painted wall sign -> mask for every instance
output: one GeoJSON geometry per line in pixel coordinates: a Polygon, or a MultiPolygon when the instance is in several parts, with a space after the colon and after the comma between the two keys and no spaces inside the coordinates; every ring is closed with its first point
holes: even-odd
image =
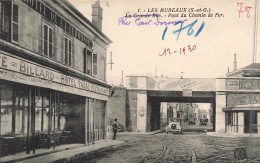
{"type": "MultiPolygon", "coordinates": [[[[159,78],[149,77],[145,77],[146,79],[146,88],[144,89],[151,90],[157,90],[176,91],[183,91],[183,89],[191,89],[194,91],[215,91],[216,89],[216,79],[208,78],[187,78],[183,79],[177,78],[159,78]]],[[[138,85],[138,80],[142,80],[145,78],[143,77],[134,76],[130,76],[128,77],[127,78],[127,83],[126,87],[129,88],[138,89],[138,88],[142,89],[144,87],[138,85]]]]}
{"type": "Polygon", "coordinates": [[[66,21],[59,15],[57,14],[48,7],[45,4],[38,0],[21,0],[25,3],[43,16],[47,18],[47,19],[55,24],[67,32],[72,36],[76,38],[80,41],[92,48],[93,46],[93,42],[86,36],[72,25],[66,21]]]}
{"type": "Polygon", "coordinates": [[[238,90],[239,88],[239,80],[229,80],[229,78],[226,82],[226,89],[233,90],[238,90]]]}
{"type": "Polygon", "coordinates": [[[192,90],[190,89],[183,89],[183,96],[186,96],[191,97],[192,95],[192,90]]]}
{"type": "Polygon", "coordinates": [[[0,69],[4,69],[13,71],[17,72],[31,76],[42,79],[54,82],[65,85],[84,90],[89,91],[108,96],[109,94],[109,89],[107,88],[102,87],[95,84],[90,83],[80,79],[69,76],[66,75],[43,67],[32,63],[15,58],[5,55],[0,53],[0,69]]]}

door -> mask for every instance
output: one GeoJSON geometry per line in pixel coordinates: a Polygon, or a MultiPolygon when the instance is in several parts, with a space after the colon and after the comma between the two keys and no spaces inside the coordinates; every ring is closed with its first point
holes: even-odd
{"type": "Polygon", "coordinates": [[[258,132],[257,127],[257,112],[255,111],[245,111],[244,114],[244,132],[247,133],[256,133],[258,132]]]}

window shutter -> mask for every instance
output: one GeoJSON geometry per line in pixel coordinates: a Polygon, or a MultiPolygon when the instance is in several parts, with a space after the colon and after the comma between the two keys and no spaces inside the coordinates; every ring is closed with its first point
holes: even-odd
{"type": "Polygon", "coordinates": [[[72,66],[72,44],[70,39],[69,41],[69,46],[68,53],[69,57],[68,55],[69,59],[69,66],[72,66]]]}
{"type": "Polygon", "coordinates": [[[65,51],[65,55],[64,53],[65,60],[65,64],[68,64],[68,56],[67,52],[68,54],[67,48],[68,50],[68,40],[65,36],[64,43],[65,47],[64,45],[65,51]]]}
{"type": "Polygon", "coordinates": [[[97,54],[93,54],[93,75],[97,75],[97,54]]]}
{"type": "Polygon", "coordinates": [[[13,10],[12,25],[12,40],[16,42],[18,42],[18,5],[14,4],[13,5],[13,10]]]}
{"type": "Polygon", "coordinates": [[[88,49],[84,48],[83,53],[83,66],[84,64],[83,68],[83,72],[86,73],[87,71],[87,50],[88,49]]]}

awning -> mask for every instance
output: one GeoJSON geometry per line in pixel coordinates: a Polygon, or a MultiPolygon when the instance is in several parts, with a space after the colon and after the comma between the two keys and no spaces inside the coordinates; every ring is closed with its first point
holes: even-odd
{"type": "Polygon", "coordinates": [[[252,110],[254,111],[259,110],[260,112],[260,104],[248,104],[246,105],[238,105],[231,107],[222,108],[222,109],[224,112],[229,111],[248,111],[252,110]]]}

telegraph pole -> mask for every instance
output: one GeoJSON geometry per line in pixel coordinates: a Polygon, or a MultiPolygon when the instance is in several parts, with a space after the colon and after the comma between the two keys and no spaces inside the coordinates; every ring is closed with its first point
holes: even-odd
{"type": "Polygon", "coordinates": [[[112,66],[114,63],[112,59],[112,50],[111,52],[110,57],[110,61],[111,62],[107,63],[111,65],[111,72],[112,70],[112,66]]]}

